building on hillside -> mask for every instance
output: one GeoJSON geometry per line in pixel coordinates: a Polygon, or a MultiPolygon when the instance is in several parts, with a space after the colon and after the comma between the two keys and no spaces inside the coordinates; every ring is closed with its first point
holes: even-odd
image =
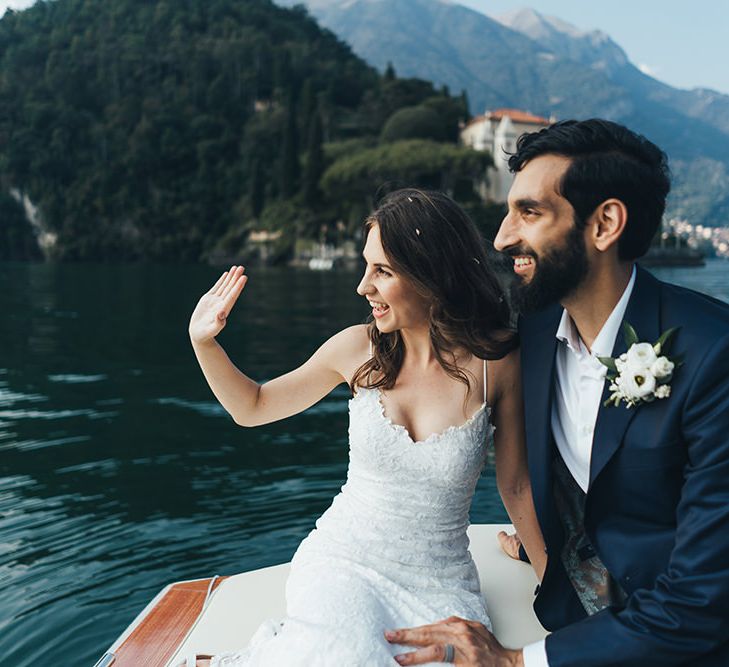
{"type": "Polygon", "coordinates": [[[547,119],[521,110],[504,108],[491,111],[486,111],[484,115],[476,116],[461,128],[460,137],[463,144],[478,150],[489,151],[493,157],[495,166],[487,170],[486,177],[480,187],[480,194],[484,199],[497,202],[505,202],[513,179],[508,167],[508,154],[514,152],[517,140],[522,134],[536,131],[555,122],[554,118],[547,119]]]}

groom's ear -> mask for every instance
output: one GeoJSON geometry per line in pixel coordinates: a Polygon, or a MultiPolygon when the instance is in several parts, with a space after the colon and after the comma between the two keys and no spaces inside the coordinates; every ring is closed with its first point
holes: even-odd
{"type": "Polygon", "coordinates": [[[612,198],[601,203],[595,210],[591,227],[591,235],[594,246],[598,251],[604,252],[616,245],[626,226],[628,218],[627,208],[621,200],[612,198]]]}

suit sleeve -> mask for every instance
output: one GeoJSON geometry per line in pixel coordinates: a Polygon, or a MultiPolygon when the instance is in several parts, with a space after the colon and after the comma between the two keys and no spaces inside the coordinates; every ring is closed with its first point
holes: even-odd
{"type": "Polygon", "coordinates": [[[688,449],[688,462],[677,512],[677,523],[675,543],[666,570],[657,577],[654,588],[637,590],[629,598],[625,608],[617,611],[608,608],[584,620],[555,632],[546,638],[546,649],[550,667],[599,667],[613,665],[644,667],[680,665],[709,652],[729,641],[729,335],[725,335],[705,355],[691,381],[682,416],[682,434],[688,449]]]}

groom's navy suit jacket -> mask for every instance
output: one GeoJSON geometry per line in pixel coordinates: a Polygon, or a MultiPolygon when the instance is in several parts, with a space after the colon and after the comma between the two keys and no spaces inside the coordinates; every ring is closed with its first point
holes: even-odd
{"type": "MultiPolygon", "coordinates": [[[[563,532],[553,498],[552,462],[556,451],[550,425],[557,343],[555,336],[563,308],[555,306],[521,319],[522,363],[529,468],[535,505],[547,547],[548,566],[533,607],[550,634],[545,641],[550,667],[703,665],[729,667],[729,306],[707,296],[661,282],[640,267],[624,319],[634,327],[641,342],[655,342],[666,329],[679,326],[667,355],[685,360],[674,372],[670,397],[629,409],[601,405],[596,422],[585,511],[585,530],[601,560],[628,596],[625,608],[609,608],[587,618],[561,563],[563,532]]],[[[612,356],[617,357],[627,349],[620,330],[612,356]]],[[[606,384],[603,401],[610,395],[606,384]]]]}

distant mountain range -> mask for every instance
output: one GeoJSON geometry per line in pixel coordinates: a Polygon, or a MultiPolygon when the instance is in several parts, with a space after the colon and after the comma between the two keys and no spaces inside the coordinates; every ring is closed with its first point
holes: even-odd
{"type": "MultiPolygon", "coordinates": [[[[598,116],[621,122],[651,138],[669,153],[675,181],[668,214],[711,225],[729,226],[729,96],[707,89],[679,90],[652,78],[631,63],[623,50],[603,31],[584,32],[561,20],[526,8],[495,19],[447,0],[310,0],[304,3],[319,22],[350,44],[354,52],[382,71],[390,61],[399,75],[423,78],[448,87],[455,92],[466,89],[474,113],[501,107],[514,107],[557,118],[582,118],[598,116]]],[[[277,0],[282,5],[302,4],[300,0],[277,0]]]]}

